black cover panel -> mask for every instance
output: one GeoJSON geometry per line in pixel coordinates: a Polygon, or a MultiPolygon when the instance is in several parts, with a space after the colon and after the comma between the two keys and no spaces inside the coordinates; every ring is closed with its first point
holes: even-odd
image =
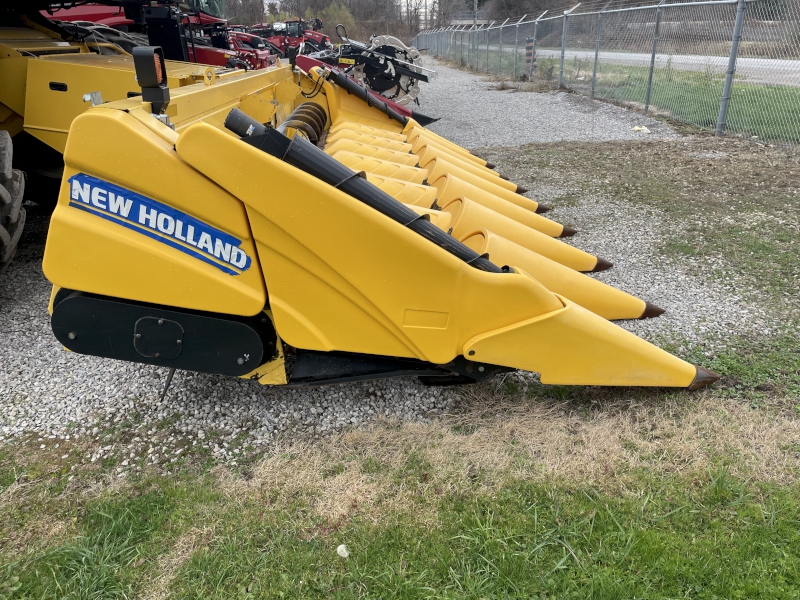
{"type": "Polygon", "coordinates": [[[276,346],[277,336],[271,321],[264,315],[240,317],[161,307],[62,289],[57,296],[51,320],[52,329],[57,339],[68,349],[83,354],[194,371],[235,376],[245,375],[260,365],[277,356],[276,346]]]}

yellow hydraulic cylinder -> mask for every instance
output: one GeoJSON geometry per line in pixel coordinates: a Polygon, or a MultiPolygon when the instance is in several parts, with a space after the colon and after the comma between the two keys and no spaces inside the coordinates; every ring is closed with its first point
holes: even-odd
{"type": "Polygon", "coordinates": [[[461,197],[466,197],[494,211],[504,215],[520,223],[552,237],[565,237],[574,235],[576,231],[519,206],[462,180],[448,173],[430,184],[438,190],[438,196],[441,200],[440,204],[461,197]]]}
{"type": "MultiPolygon", "coordinates": [[[[510,182],[503,180],[497,172],[460,157],[450,152],[435,148],[432,144],[427,144],[418,151],[413,153],[419,157],[420,166],[426,164],[431,160],[437,158],[441,158],[461,168],[480,176],[485,177],[490,181],[509,184],[510,182]]],[[[516,190],[516,185],[510,184],[514,186],[514,190],[516,190]]]]}
{"type": "Polygon", "coordinates": [[[451,174],[462,180],[493,194],[518,206],[533,212],[539,211],[539,203],[513,192],[495,183],[508,183],[498,178],[487,179],[461,168],[441,158],[435,158],[424,166],[429,172],[428,182],[431,184],[444,175],[451,174]]]}
{"type": "Polygon", "coordinates": [[[400,152],[386,148],[360,143],[352,140],[340,139],[332,143],[327,144],[324,149],[327,154],[332,155],[339,151],[348,151],[360,155],[388,161],[408,166],[416,167],[419,163],[419,157],[413,154],[400,152]]]}
{"type": "Polygon", "coordinates": [[[486,166],[489,164],[482,159],[470,154],[464,154],[458,153],[449,148],[442,145],[438,144],[423,136],[418,136],[412,145],[412,151],[414,154],[418,154],[423,151],[425,147],[433,148],[443,153],[458,157],[458,158],[472,162],[480,166],[486,166]]]}
{"type": "Polygon", "coordinates": [[[569,268],[487,230],[483,229],[461,239],[463,243],[480,254],[488,253],[491,261],[498,265],[511,265],[518,266],[536,279],[552,292],[559,294],[602,317],[611,320],[648,318],[661,314],[663,310],[640,299],[569,268]]]}
{"type": "Polygon", "coordinates": [[[411,151],[412,145],[405,142],[387,138],[349,130],[350,129],[344,129],[334,133],[329,134],[326,140],[326,144],[331,144],[342,139],[346,139],[362,143],[407,153],[411,151]]]}
{"type": "Polygon", "coordinates": [[[367,180],[400,202],[407,204],[426,208],[430,208],[436,200],[438,192],[436,188],[427,185],[415,184],[410,182],[367,173],[367,180]]]}
{"type": "Polygon", "coordinates": [[[611,266],[608,262],[519,223],[466,198],[449,201],[442,209],[453,214],[452,226],[454,227],[453,236],[459,240],[485,228],[501,236],[551,259],[576,271],[589,272],[611,266]]]}
{"type": "Polygon", "coordinates": [[[349,132],[353,134],[358,134],[369,135],[399,142],[407,143],[407,138],[405,134],[392,132],[362,124],[346,121],[341,121],[332,125],[329,131],[330,136],[344,132],[349,132]]]}
{"type": "Polygon", "coordinates": [[[463,346],[463,354],[470,360],[511,366],[516,368],[540,373],[541,382],[545,384],[580,385],[590,384],[683,387],[694,389],[716,380],[719,376],[692,365],[664,351],[567,299],[557,295],[563,305],[563,309],[531,318],[513,325],[475,336],[463,346]]]}
{"type": "Polygon", "coordinates": [[[357,172],[362,170],[368,174],[373,174],[402,180],[420,184],[426,180],[428,173],[427,169],[422,169],[401,165],[395,163],[362,156],[350,152],[340,151],[332,156],[341,163],[357,172]]]}

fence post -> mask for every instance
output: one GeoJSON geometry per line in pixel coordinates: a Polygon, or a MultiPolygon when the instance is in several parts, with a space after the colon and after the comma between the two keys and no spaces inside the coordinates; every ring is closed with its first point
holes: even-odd
{"type": "Polygon", "coordinates": [[[534,25],[533,42],[531,52],[531,63],[530,68],[528,74],[528,78],[531,79],[532,77],[533,65],[535,61],[536,51],[536,44],[537,40],[538,28],[539,20],[549,11],[545,11],[534,21],[534,25]]]}
{"type": "Polygon", "coordinates": [[[527,14],[521,17],[517,22],[515,26],[515,39],[514,62],[514,79],[516,82],[517,76],[517,67],[518,53],[519,31],[519,24],[524,20],[527,14]]]}
{"type": "Polygon", "coordinates": [[[468,38],[468,66],[471,66],[471,59],[474,54],[473,45],[477,30],[473,27],[470,31],[468,38]]]}
{"type": "Polygon", "coordinates": [[[502,75],[502,64],[503,42],[502,38],[503,36],[503,30],[505,22],[500,26],[499,37],[499,62],[498,73],[502,75]]]}
{"type": "Polygon", "coordinates": [[[566,35],[567,33],[567,14],[565,10],[563,17],[562,30],[562,38],[560,58],[560,65],[558,83],[559,90],[563,85],[564,62],[565,58],[566,35]]]}
{"type": "Polygon", "coordinates": [[[487,49],[486,58],[486,71],[488,74],[489,70],[489,48],[490,38],[489,31],[494,23],[495,22],[491,22],[489,26],[487,27],[486,32],[486,51],[487,49]]]}
{"type": "Polygon", "coordinates": [[[499,66],[498,73],[502,75],[502,66],[503,44],[503,30],[506,24],[509,20],[509,17],[500,25],[499,40],[499,66]]]}
{"type": "Polygon", "coordinates": [[[659,35],[660,24],[662,9],[665,0],[661,0],[656,9],[656,17],[651,56],[645,102],[645,106],[644,113],[647,114],[649,109],[655,60],[659,35]]]}
{"type": "Polygon", "coordinates": [[[715,133],[716,137],[724,135],[727,122],[727,116],[732,92],[732,88],[738,54],[739,45],[742,35],[743,22],[746,8],[746,0],[738,0],[736,17],[734,27],[727,71],[721,98],[715,133]]]}
{"type": "Polygon", "coordinates": [[[610,4],[612,0],[609,0],[603,7],[598,15],[597,22],[597,30],[594,63],[590,98],[595,98],[596,81],[596,77],[599,57],[599,53],[601,37],[602,21],[603,13],[610,4]]]}
{"type": "Polygon", "coordinates": [[[466,64],[469,68],[471,51],[472,33],[472,28],[470,25],[470,27],[467,31],[467,59],[466,64]]]}
{"type": "Polygon", "coordinates": [[[473,39],[473,53],[472,51],[473,56],[474,66],[477,71],[479,65],[478,54],[478,34],[482,27],[482,25],[478,25],[474,32],[473,39]]]}
{"type": "Polygon", "coordinates": [[[477,57],[478,51],[478,34],[482,27],[482,25],[479,25],[474,29],[471,40],[472,44],[472,60],[474,63],[475,70],[476,68],[477,70],[479,61],[477,57]]]}
{"type": "Polygon", "coordinates": [[[563,86],[564,63],[565,57],[565,53],[567,29],[567,19],[570,13],[581,4],[580,3],[563,13],[562,39],[560,59],[560,65],[558,85],[559,89],[563,86]]]}

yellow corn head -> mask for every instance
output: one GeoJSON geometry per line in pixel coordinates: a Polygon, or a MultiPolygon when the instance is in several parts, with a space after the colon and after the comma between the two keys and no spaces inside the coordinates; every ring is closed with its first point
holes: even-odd
{"type": "Polygon", "coordinates": [[[316,66],[307,73],[286,66],[217,78],[211,69],[204,81],[169,90],[167,66],[150,46],[134,55],[143,96],[96,105],[73,120],[64,152],[65,169],[44,255],[44,273],[54,285],[50,306],[53,331],[64,347],[83,354],[253,379],[265,384],[305,385],[413,374],[432,384],[476,381],[510,368],[538,372],[543,383],[558,384],[702,387],[719,376],[676,358],[609,321],[657,316],[661,309],[582,274],[610,267],[608,262],[558,240],[576,232],[542,216],[541,208],[476,156],[384,106],[337,73],[316,66]]]}

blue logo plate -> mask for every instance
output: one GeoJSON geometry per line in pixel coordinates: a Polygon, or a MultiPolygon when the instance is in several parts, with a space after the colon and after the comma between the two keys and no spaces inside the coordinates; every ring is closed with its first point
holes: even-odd
{"type": "Polygon", "coordinates": [[[159,202],[92,176],[81,173],[69,178],[70,194],[70,206],[77,208],[114,222],[203,261],[231,275],[239,275],[250,267],[251,259],[241,248],[240,240],[191,216],[159,202]]]}

